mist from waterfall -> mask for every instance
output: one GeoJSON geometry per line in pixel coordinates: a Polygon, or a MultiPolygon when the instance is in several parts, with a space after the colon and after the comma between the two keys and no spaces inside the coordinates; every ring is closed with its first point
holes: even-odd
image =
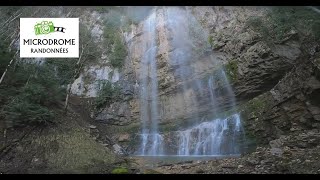
{"type": "MultiPolygon", "coordinates": [[[[194,75],[194,71],[190,65],[195,57],[194,53],[194,49],[195,45],[190,37],[190,26],[192,25],[190,22],[194,23],[197,22],[196,20],[189,12],[182,8],[176,7],[169,7],[165,8],[167,23],[168,28],[171,34],[172,39],[170,44],[173,50],[170,54],[170,58],[169,65],[175,67],[174,74],[178,81],[178,82],[182,83],[180,90],[182,92],[186,92],[192,89],[198,88],[201,89],[201,82],[197,80],[188,84],[184,83],[190,80],[194,75]]],[[[185,93],[183,93],[183,100],[185,101],[181,107],[179,107],[181,111],[188,108],[183,105],[187,105],[187,101],[190,97],[190,101],[194,110],[194,118],[189,120],[195,123],[199,119],[198,110],[198,103],[195,96],[189,96],[185,93]]]]}

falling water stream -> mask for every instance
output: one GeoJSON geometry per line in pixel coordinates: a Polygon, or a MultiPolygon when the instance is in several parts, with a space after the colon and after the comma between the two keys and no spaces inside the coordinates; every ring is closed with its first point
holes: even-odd
{"type": "MultiPolygon", "coordinates": [[[[199,47],[192,39],[190,35],[190,27],[195,26],[201,27],[194,17],[187,10],[176,7],[171,7],[167,8],[163,8],[167,25],[172,35],[171,45],[174,49],[170,55],[169,65],[176,67],[173,72],[178,82],[181,82],[180,91],[185,93],[189,90],[198,91],[201,95],[204,89],[209,89],[209,97],[207,97],[210,103],[212,109],[210,113],[216,115],[221,111],[217,104],[219,98],[221,94],[218,90],[218,82],[224,86],[224,93],[229,102],[230,115],[222,118],[217,116],[213,119],[208,119],[200,116],[197,112],[199,102],[195,96],[191,97],[192,107],[196,110],[194,114],[192,125],[171,133],[172,139],[176,144],[175,153],[166,153],[167,147],[164,136],[159,132],[158,125],[160,118],[158,110],[158,90],[157,67],[157,60],[156,56],[158,48],[157,45],[157,22],[156,9],[147,17],[143,23],[143,43],[142,51],[144,52],[141,60],[140,81],[140,116],[142,124],[141,145],[138,154],[144,156],[161,156],[166,155],[189,156],[208,156],[233,155],[241,153],[237,144],[237,140],[242,130],[240,116],[234,109],[235,105],[235,97],[224,70],[220,68],[215,75],[211,75],[206,82],[196,79],[191,79],[196,75],[191,64],[198,59],[194,49],[199,47]]],[[[203,33],[199,32],[204,37],[199,37],[207,41],[208,37],[203,33]]],[[[210,56],[211,61],[217,65],[215,58],[210,56]]],[[[208,45],[208,41],[203,46],[204,50],[208,45]]]]}
{"type": "Polygon", "coordinates": [[[157,75],[156,54],[157,50],[156,41],[155,36],[156,38],[156,14],[152,13],[146,20],[143,28],[145,35],[143,45],[143,52],[144,52],[141,63],[142,70],[140,76],[141,83],[140,98],[142,127],[142,149],[141,154],[146,155],[157,155],[162,154],[162,136],[158,132],[158,84],[157,75]],[[147,148],[147,145],[150,145],[150,148],[147,148]]]}

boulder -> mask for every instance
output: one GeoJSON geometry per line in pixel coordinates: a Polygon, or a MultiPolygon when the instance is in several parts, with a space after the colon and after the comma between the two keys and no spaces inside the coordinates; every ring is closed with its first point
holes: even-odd
{"type": "Polygon", "coordinates": [[[114,150],[114,153],[122,155],[123,153],[121,146],[117,144],[115,144],[112,146],[114,150]]]}
{"type": "Polygon", "coordinates": [[[283,150],[279,148],[271,148],[270,150],[271,154],[276,156],[281,157],[283,153],[283,150]]]}
{"type": "Polygon", "coordinates": [[[118,140],[120,142],[125,142],[129,141],[130,137],[130,135],[128,134],[120,134],[118,140]]]}

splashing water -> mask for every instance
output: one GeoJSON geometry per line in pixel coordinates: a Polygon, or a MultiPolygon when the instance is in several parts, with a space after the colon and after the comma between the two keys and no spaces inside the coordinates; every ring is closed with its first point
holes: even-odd
{"type": "Polygon", "coordinates": [[[216,119],[209,122],[204,122],[196,126],[186,130],[182,131],[178,131],[177,134],[179,141],[178,155],[219,155],[234,154],[238,154],[239,152],[234,139],[240,131],[240,119],[238,114],[235,114],[225,119],[216,119]]]}

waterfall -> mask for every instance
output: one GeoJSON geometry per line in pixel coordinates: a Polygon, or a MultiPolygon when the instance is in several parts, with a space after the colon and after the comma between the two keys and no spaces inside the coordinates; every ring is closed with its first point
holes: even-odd
{"type": "Polygon", "coordinates": [[[179,141],[178,153],[176,154],[185,156],[190,155],[226,155],[237,154],[239,153],[237,145],[235,143],[235,137],[237,137],[240,132],[240,119],[238,114],[236,114],[224,119],[215,119],[211,121],[200,123],[200,124],[190,128],[183,131],[178,131],[177,134],[179,141]]]}
{"type": "Polygon", "coordinates": [[[140,80],[141,84],[140,93],[140,100],[142,128],[142,146],[141,155],[157,155],[161,154],[162,137],[158,132],[158,87],[157,72],[156,55],[157,51],[156,38],[156,14],[152,13],[146,20],[143,28],[144,32],[143,45],[143,55],[141,63],[140,80]]]}
{"type": "MultiPolygon", "coordinates": [[[[176,154],[185,156],[190,155],[226,155],[239,154],[239,148],[236,141],[240,134],[243,129],[241,123],[240,115],[236,113],[224,119],[212,119],[211,121],[203,122],[193,127],[187,129],[183,131],[179,131],[177,134],[178,140],[178,150],[176,154]]],[[[212,106],[212,113],[215,114],[219,111],[219,107],[216,107],[217,98],[220,94],[216,92],[216,85],[218,81],[225,87],[225,93],[229,100],[228,104],[229,102],[231,108],[231,112],[235,112],[235,96],[233,92],[224,70],[225,69],[220,68],[214,76],[210,76],[207,83],[207,86],[209,90],[211,104],[212,106]]],[[[214,61],[216,60],[210,55],[211,60],[214,61]]]]}
{"type": "Polygon", "coordinates": [[[240,115],[235,111],[236,103],[235,96],[222,66],[215,58],[212,54],[208,57],[211,67],[215,69],[215,73],[209,76],[207,80],[203,81],[195,66],[196,61],[211,48],[208,42],[208,34],[201,27],[201,26],[188,10],[176,7],[162,8],[165,17],[167,29],[171,40],[170,43],[168,65],[172,67],[172,72],[178,85],[178,91],[182,94],[184,103],[178,111],[192,114],[192,118],[187,119],[187,125],[179,128],[180,130],[171,132],[169,136],[159,132],[158,125],[160,119],[158,103],[158,87],[156,55],[158,51],[156,30],[157,22],[156,9],[149,15],[143,23],[142,48],[143,55],[141,59],[141,66],[139,80],[140,98],[140,116],[142,124],[141,143],[139,155],[147,156],[170,155],[188,156],[209,155],[232,155],[241,153],[237,142],[243,130],[241,123],[240,115]],[[210,107],[209,112],[209,116],[204,116],[199,113],[201,101],[205,100],[210,107]],[[224,99],[223,105],[227,107],[229,116],[224,116],[220,114],[227,109],[220,107],[222,99],[224,99]],[[175,142],[169,146],[165,139],[169,137],[170,143],[175,142]],[[168,151],[172,146],[176,149],[168,151]]]}
{"type": "Polygon", "coordinates": [[[217,114],[217,109],[215,101],[216,102],[217,93],[216,95],[216,93],[213,89],[215,88],[213,87],[216,87],[214,83],[215,83],[215,80],[213,76],[210,76],[208,80],[208,86],[210,94],[210,99],[214,115],[215,114],[217,114]]]}

